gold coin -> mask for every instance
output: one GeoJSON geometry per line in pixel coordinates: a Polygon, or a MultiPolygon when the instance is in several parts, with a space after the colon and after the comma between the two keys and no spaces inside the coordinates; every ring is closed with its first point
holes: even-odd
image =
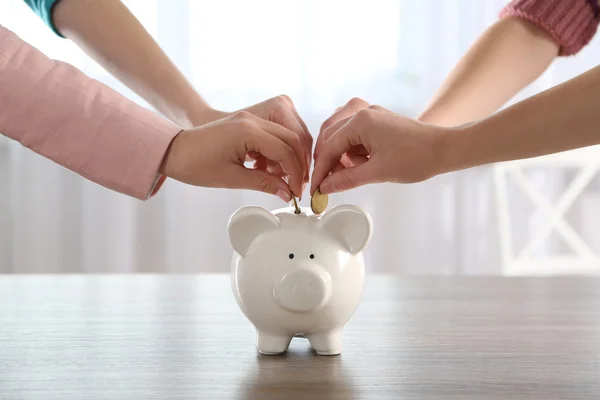
{"type": "Polygon", "coordinates": [[[296,199],[295,196],[292,196],[293,204],[295,210],[295,214],[300,214],[301,212],[301,211],[298,204],[296,199]]]}
{"type": "Polygon", "coordinates": [[[328,196],[326,195],[321,194],[321,193],[318,188],[311,199],[311,208],[314,214],[320,214],[324,212],[327,207],[328,203],[328,196]]]}

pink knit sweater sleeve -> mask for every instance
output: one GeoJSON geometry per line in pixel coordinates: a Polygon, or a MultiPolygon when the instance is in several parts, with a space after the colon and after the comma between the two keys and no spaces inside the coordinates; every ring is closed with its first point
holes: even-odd
{"type": "Polygon", "coordinates": [[[522,18],[540,27],[548,32],[560,46],[559,56],[566,56],[575,54],[588,44],[595,34],[599,23],[599,8],[596,0],[512,0],[501,12],[501,17],[513,16],[522,18]]]}
{"type": "Polygon", "coordinates": [[[88,77],[71,65],[49,59],[36,49],[23,41],[12,32],[0,25],[0,133],[18,142],[25,147],[98,184],[118,192],[143,200],[147,199],[158,191],[165,178],[157,173],[168,146],[173,139],[182,129],[120,95],[105,85],[88,77]]]}

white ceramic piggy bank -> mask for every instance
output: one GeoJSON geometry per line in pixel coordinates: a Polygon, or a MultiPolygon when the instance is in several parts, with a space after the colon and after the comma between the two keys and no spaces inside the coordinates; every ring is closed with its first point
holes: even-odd
{"type": "Polygon", "coordinates": [[[362,297],[365,271],[362,252],[370,240],[372,233],[372,221],[370,215],[358,207],[350,205],[340,205],[319,216],[306,209],[296,215],[293,208],[280,209],[272,212],[257,206],[244,207],[235,212],[229,221],[228,234],[234,253],[232,261],[232,289],[239,307],[257,330],[257,346],[259,353],[267,355],[279,354],[286,351],[293,337],[300,336],[308,338],[313,349],[320,355],[336,355],[341,353],[341,330],[354,313],[362,297]]]}

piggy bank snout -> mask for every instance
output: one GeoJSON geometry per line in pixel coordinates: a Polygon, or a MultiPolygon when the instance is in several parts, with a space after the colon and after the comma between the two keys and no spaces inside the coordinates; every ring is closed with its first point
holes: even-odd
{"type": "Polygon", "coordinates": [[[331,295],[331,276],[322,267],[315,265],[305,264],[299,266],[286,274],[275,284],[273,291],[273,295],[277,303],[282,307],[290,311],[297,312],[308,312],[319,308],[325,304],[329,299],[331,295]]]}

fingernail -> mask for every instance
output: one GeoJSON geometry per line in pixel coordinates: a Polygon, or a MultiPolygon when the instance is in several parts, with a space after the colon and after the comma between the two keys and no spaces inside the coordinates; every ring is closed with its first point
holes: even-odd
{"type": "Polygon", "coordinates": [[[291,201],[291,197],[290,194],[285,191],[281,189],[279,189],[276,193],[276,195],[282,199],[283,201],[287,202],[291,201]]]}

